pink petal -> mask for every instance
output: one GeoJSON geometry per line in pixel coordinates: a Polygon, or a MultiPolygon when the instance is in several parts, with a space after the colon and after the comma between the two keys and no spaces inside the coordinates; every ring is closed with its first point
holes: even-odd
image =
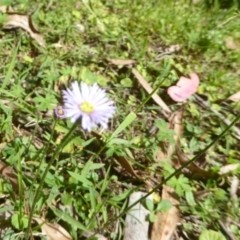
{"type": "Polygon", "coordinates": [[[189,74],[191,78],[192,79],[189,79],[185,77],[180,77],[179,81],[177,82],[176,86],[172,86],[168,88],[167,92],[170,97],[175,101],[178,102],[182,102],[186,100],[192,95],[196,92],[199,85],[199,78],[197,74],[195,73],[191,73],[189,74]]]}

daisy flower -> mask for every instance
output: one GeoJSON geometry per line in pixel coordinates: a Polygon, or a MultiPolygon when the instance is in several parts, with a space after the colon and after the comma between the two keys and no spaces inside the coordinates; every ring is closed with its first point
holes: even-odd
{"type": "Polygon", "coordinates": [[[106,95],[105,90],[101,89],[96,83],[92,86],[87,85],[86,83],[82,82],[80,84],[75,80],[71,85],[71,89],[67,89],[62,91],[64,105],[63,108],[64,118],[70,118],[73,123],[81,119],[82,128],[90,132],[91,130],[99,125],[106,129],[109,119],[113,117],[115,110],[114,102],[110,100],[106,95]]]}
{"type": "Polygon", "coordinates": [[[55,115],[57,118],[65,118],[64,110],[63,110],[62,106],[58,106],[54,109],[55,115]]]}

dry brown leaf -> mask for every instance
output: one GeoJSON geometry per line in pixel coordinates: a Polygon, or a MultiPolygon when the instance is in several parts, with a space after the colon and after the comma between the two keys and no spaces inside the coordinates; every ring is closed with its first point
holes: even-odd
{"type": "Polygon", "coordinates": [[[114,157],[127,172],[132,175],[136,177],[136,178],[140,178],[134,170],[131,164],[125,157],[114,155],[114,157]]]}
{"type": "MultiPolygon", "coordinates": [[[[218,177],[218,174],[216,172],[210,171],[206,171],[198,166],[194,163],[192,163],[185,167],[189,170],[194,174],[191,174],[192,178],[196,179],[201,178],[205,178],[218,177]]],[[[190,159],[187,154],[183,153],[178,143],[176,146],[176,152],[181,165],[183,165],[190,160],[190,159]]]]}
{"type": "Polygon", "coordinates": [[[230,100],[236,102],[240,102],[240,91],[236,93],[227,98],[227,100],[230,100]]]}
{"type": "Polygon", "coordinates": [[[62,227],[58,224],[57,223],[53,224],[51,223],[47,223],[46,220],[39,218],[34,217],[33,220],[35,220],[41,227],[42,233],[46,234],[47,239],[50,240],[72,240],[72,238],[68,232],[62,227]]]}
{"type": "MultiPolygon", "coordinates": [[[[132,71],[132,72],[139,82],[148,93],[150,94],[153,90],[151,86],[149,84],[137,70],[138,69],[133,68],[132,71]]],[[[153,100],[161,107],[162,107],[163,110],[168,113],[168,114],[167,114],[163,112],[163,114],[167,117],[169,116],[167,115],[172,112],[171,111],[170,109],[160,97],[155,93],[152,96],[153,100]]]]}
{"type": "Polygon", "coordinates": [[[237,169],[240,165],[237,163],[235,164],[229,164],[224,166],[220,168],[219,174],[222,175],[228,174],[228,173],[233,171],[237,169]]]}
{"type": "Polygon", "coordinates": [[[12,186],[12,187],[16,194],[18,194],[19,190],[18,184],[18,180],[17,175],[13,168],[4,163],[5,162],[0,161],[0,174],[4,179],[9,180],[12,186]]]}
{"type": "Polygon", "coordinates": [[[164,160],[166,158],[164,152],[160,150],[156,153],[156,161],[160,162],[164,160]]]}
{"type": "Polygon", "coordinates": [[[126,60],[118,59],[108,59],[109,62],[115,65],[131,65],[136,63],[136,61],[131,59],[124,59],[126,60]]]}
{"type": "Polygon", "coordinates": [[[40,46],[44,47],[45,46],[45,42],[43,38],[40,34],[34,27],[32,23],[31,16],[18,14],[14,13],[8,13],[7,21],[3,23],[3,29],[10,29],[17,28],[21,28],[28,32],[32,38],[36,40],[40,46]]]}
{"type": "Polygon", "coordinates": [[[163,185],[162,195],[162,199],[171,201],[172,205],[171,209],[166,212],[160,213],[157,214],[157,220],[154,222],[151,234],[151,240],[170,240],[179,221],[180,217],[180,211],[178,208],[179,202],[177,199],[177,195],[175,198],[174,190],[170,187],[163,185]]]}
{"type": "Polygon", "coordinates": [[[198,199],[207,197],[208,195],[213,194],[211,193],[215,190],[211,189],[206,189],[208,190],[201,190],[194,193],[194,199],[198,199]]]}

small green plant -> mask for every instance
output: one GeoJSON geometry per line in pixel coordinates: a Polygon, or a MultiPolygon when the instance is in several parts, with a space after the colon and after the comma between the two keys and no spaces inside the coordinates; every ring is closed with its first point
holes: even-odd
{"type": "Polygon", "coordinates": [[[157,216],[156,214],[160,212],[161,213],[167,212],[172,206],[172,205],[171,201],[167,200],[160,200],[159,203],[155,204],[154,204],[153,200],[147,198],[145,201],[145,205],[146,207],[150,212],[150,213],[148,217],[150,222],[155,222],[157,218],[157,216]]]}

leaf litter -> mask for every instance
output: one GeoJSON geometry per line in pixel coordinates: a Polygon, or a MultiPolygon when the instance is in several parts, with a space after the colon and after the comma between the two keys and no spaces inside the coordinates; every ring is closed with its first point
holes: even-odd
{"type": "Polygon", "coordinates": [[[151,233],[151,240],[171,240],[173,234],[176,229],[178,222],[179,224],[180,218],[179,201],[177,196],[175,193],[174,189],[168,186],[164,185],[163,184],[162,192],[162,196],[161,200],[167,200],[171,202],[172,206],[169,210],[165,212],[161,212],[157,213],[157,220],[154,222],[153,227],[151,233]]]}
{"type": "MultiPolygon", "coordinates": [[[[180,221],[179,216],[179,212],[173,209],[172,208],[173,214],[169,210],[167,217],[164,217],[162,213],[157,214],[160,216],[157,220],[156,226],[152,232],[152,239],[164,239],[162,236],[166,235],[168,240],[176,229],[176,224],[180,221]],[[168,217],[174,223],[173,226],[169,226],[168,217]],[[154,231],[159,227],[160,227],[160,231],[154,231]],[[162,217],[166,219],[159,222],[162,217]]],[[[155,94],[153,98],[156,103],[168,113],[164,117],[168,117],[171,112],[173,117],[175,113],[177,115],[172,118],[168,118],[169,123],[169,128],[174,129],[176,133],[175,140],[177,140],[177,135],[179,135],[179,139],[182,137],[181,133],[183,126],[181,122],[179,122],[183,117],[177,113],[178,111],[172,113],[172,111],[168,105],[158,96],[157,98],[155,94]]],[[[172,163],[176,170],[180,166],[188,161],[191,157],[184,153],[180,144],[176,146],[170,146],[170,143],[167,147],[167,152],[166,156],[172,161],[171,157],[175,157],[177,161],[172,163]],[[176,156],[172,155],[176,152],[176,156]]],[[[129,174],[139,179],[139,176],[132,166],[130,162],[125,158],[120,160],[115,156],[122,167],[126,169],[129,174]]],[[[153,90],[147,82],[140,73],[139,71],[132,69],[133,75],[137,78],[139,82],[148,93],[153,90]]],[[[109,62],[116,65],[128,66],[131,67],[131,65],[136,64],[135,60],[127,59],[128,60],[113,59],[109,59],[109,62]]],[[[196,172],[198,176],[199,175],[207,176],[205,171],[198,166],[190,165],[189,170],[193,176],[196,172]]],[[[168,200],[175,201],[168,196],[166,192],[174,191],[169,186],[166,191],[166,186],[163,186],[162,194],[162,198],[167,198],[168,200]]],[[[159,161],[165,157],[165,155],[161,149],[158,153],[159,157],[159,161]]],[[[191,89],[191,93],[184,96],[185,100],[192,94],[196,92],[196,86],[193,92],[191,89]]],[[[232,173],[231,167],[226,166],[227,174],[232,173]]],[[[50,231],[50,237],[54,230],[51,230],[48,229],[44,232],[50,231]]],[[[184,88],[184,84],[179,84],[183,86],[174,86],[177,87],[184,88]]],[[[39,224],[43,224],[44,220],[39,221],[39,224]]],[[[17,27],[23,28],[24,30],[29,31],[18,25],[17,27]]],[[[16,19],[21,22],[22,20],[16,19]]],[[[39,43],[42,47],[41,42],[41,41],[39,43]]],[[[176,207],[177,205],[180,203],[176,203],[176,207]]],[[[50,229],[53,228],[51,225],[50,229]]],[[[25,18],[25,19],[27,22],[27,18],[25,18]]],[[[38,40],[33,37],[33,39],[38,40]]],[[[223,167],[221,169],[223,172],[223,167]]],[[[10,26],[11,29],[11,23],[10,26]]]]}
{"type": "Polygon", "coordinates": [[[33,220],[37,222],[41,227],[42,233],[47,236],[47,240],[72,240],[72,238],[70,235],[63,227],[56,223],[49,223],[45,221],[47,220],[40,218],[34,217],[33,220]]]}
{"type": "Polygon", "coordinates": [[[32,19],[33,18],[29,15],[22,14],[11,12],[6,12],[7,10],[12,10],[7,8],[6,8],[3,6],[1,6],[0,11],[2,11],[7,13],[7,18],[5,22],[3,24],[3,29],[6,30],[18,28],[20,28],[24,30],[29,33],[29,34],[40,46],[45,47],[45,41],[43,37],[38,30],[34,27],[32,19]]]}

